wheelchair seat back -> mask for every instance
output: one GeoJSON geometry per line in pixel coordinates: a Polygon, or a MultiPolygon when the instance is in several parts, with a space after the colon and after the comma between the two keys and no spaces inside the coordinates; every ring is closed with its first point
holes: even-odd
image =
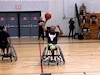
{"type": "Polygon", "coordinates": [[[7,48],[8,42],[6,41],[0,41],[0,48],[7,48]]]}

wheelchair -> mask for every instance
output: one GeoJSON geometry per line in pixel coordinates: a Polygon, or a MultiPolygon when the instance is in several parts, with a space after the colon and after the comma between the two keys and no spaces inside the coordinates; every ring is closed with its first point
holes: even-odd
{"type": "MultiPolygon", "coordinates": [[[[10,45],[8,48],[9,50],[8,54],[4,54],[2,48],[0,48],[1,52],[0,50],[0,56],[3,61],[5,58],[10,58],[11,63],[13,61],[17,61],[17,55],[14,47],[12,46],[14,45],[10,45]]],[[[4,48],[7,49],[7,47],[4,48]]],[[[6,51],[6,50],[5,49],[5,51],[6,51]]]]}
{"type": "Polygon", "coordinates": [[[62,52],[60,47],[56,44],[55,46],[57,47],[53,50],[50,49],[50,45],[48,44],[44,49],[44,50],[41,57],[41,64],[45,64],[49,65],[53,63],[54,64],[58,65],[62,63],[65,64],[65,61],[64,56],[62,52]]]}

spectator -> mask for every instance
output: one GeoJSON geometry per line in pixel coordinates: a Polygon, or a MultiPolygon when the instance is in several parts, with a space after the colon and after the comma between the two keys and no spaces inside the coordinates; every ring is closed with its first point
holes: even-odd
{"type": "Polygon", "coordinates": [[[90,30],[88,26],[84,25],[83,26],[82,32],[86,34],[86,36],[89,32],[90,34],[90,30]]]}
{"type": "Polygon", "coordinates": [[[83,40],[84,39],[83,32],[81,32],[78,36],[79,41],[80,40],[83,40]]]}
{"type": "Polygon", "coordinates": [[[98,24],[98,22],[97,17],[95,13],[96,12],[93,12],[90,17],[90,25],[93,25],[91,24],[96,23],[97,26],[98,24]]]}
{"type": "Polygon", "coordinates": [[[82,5],[80,7],[80,15],[84,14],[83,13],[83,11],[86,11],[86,7],[84,3],[82,3],[82,5]]]}
{"type": "Polygon", "coordinates": [[[72,32],[72,39],[74,37],[73,33],[75,28],[74,23],[75,23],[73,19],[74,18],[70,18],[69,23],[69,39],[72,32]]]}
{"type": "Polygon", "coordinates": [[[45,22],[41,19],[43,18],[41,16],[39,22],[38,20],[39,27],[39,31],[38,40],[39,40],[41,36],[44,41],[44,32],[42,26],[45,22]]]}
{"type": "Polygon", "coordinates": [[[98,33],[98,39],[100,39],[100,30],[98,33]]]}
{"type": "Polygon", "coordinates": [[[83,11],[81,12],[83,12],[80,16],[81,20],[82,21],[80,22],[85,24],[87,20],[87,14],[85,10],[83,11]]]}

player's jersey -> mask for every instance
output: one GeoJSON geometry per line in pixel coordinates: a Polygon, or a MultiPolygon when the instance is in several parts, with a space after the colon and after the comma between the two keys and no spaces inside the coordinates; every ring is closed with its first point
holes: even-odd
{"type": "Polygon", "coordinates": [[[48,43],[57,44],[57,39],[59,32],[55,31],[56,32],[52,32],[49,30],[47,30],[47,35],[48,43]]]}

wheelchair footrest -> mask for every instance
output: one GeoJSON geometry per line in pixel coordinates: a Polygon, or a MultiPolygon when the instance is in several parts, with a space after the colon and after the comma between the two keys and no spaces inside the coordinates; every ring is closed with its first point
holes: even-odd
{"type": "Polygon", "coordinates": [[[7,58],[5,57],[11,57],[11,55],[9,54],[5,54],[3,55],[0,56],[7,58]]]}

